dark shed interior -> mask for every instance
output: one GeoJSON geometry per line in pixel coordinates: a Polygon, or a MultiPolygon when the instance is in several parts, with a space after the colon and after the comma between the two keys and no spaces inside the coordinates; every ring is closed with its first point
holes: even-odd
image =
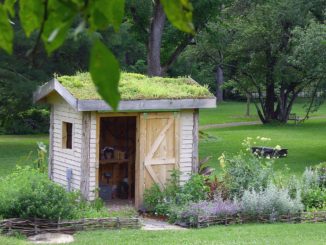
{"type": "Polygon", "coordinates": [[[123,117],[102,117],[100,120],[100,153],[99,160],[100,158],[99,173],[99,185],[100,191],[99,196],[108,203],[123,202],[124,200],[129,201],[133,200],[135,195],[135,163],[136,141],[136,117],[130,116],[123,117]]]}

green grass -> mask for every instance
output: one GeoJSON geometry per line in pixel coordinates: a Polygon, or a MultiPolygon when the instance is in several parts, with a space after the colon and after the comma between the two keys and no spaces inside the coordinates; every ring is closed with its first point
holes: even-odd
{"type": "Polygon", "coordinates": [[[273,146],[279,145],[284,148],[288,148],[288,156],[285,158],[275,159],[275,169],[283,169],[286,164],[290,169],[292,173],[299,174],[303,172],[306,166],[315,165],[326,160],[325,150],[326,148],[326,119],[315,119],[313,120],[309,120],[302,124],[296,125],[292,124],[284,125],[275,124],[269,125],[259,125],[209,129],[204,131],[210,135],[214,136],[217,139],[205,140],[201,140],[200,143],[199,150],[200,158],[204,158],[206,156],[210,156],[214,157],[210,161],[210,165],[219,170],[218,158],[223,152],[232,153],[238,152],[241,147],[242,140],[248,137],[256,138],[258,136],[271,138],[272,140],[266,143],[261,143],[258,145],[273,146]]]}
{"type": "MultiPolygon", "coordinates": [[[[246,102],[240,102],[229,101],[223,102],[218,104],[216,108],[208,109],[204,109],[200,110],[200,125],[216,124],[236,122],[259,121],[256,110],[253,104],[251,104],[250,109],[251,116],[249,117],[245,116],[246,106],[246,102]]],[[[293,108],[292,113],[296,113],[298,116],[303,117],[305,116],[305,110],[306,100],[300,99],[294,104],[293,108]]],[[[326,116],[326,104],[324,104],[315,112],[311,113],[311,117],[322,116],[326,116]]]]}
{"type": "MultiPolygon", "coordinates": [[[[170,78],[154,77],[150,78],[144,75],[132,73],[126,73],[122,72],[119,87],[122,100],[153,99],[161,99],[168,98],[172,99],[191,98],[202,98],[213,97],[206,86],[202,86],[189,77],[170,78]]],[[[101,99],[97,92],[95,87],[91,80],[89,73],[78,73],[74,76],[62,76],[57,78],[76,98],[85,100],[90,99],[101,99]]]]}
{"type": "Polygon", "coordinates": [[[8,174],[15,168],[16,164],[22,165],[31,164],[36,158],[37,146],[37,142],[41,141],[47,144],[48,140],[48,135],[32,135],[34,136],[26,135],[22,136],[12,135],[0,135],[0,177],[8,174]],[[29,158],[27,157],[31,154],[29,158]]]}
{"type": "Polygon", "coordinates": [[[218,104],[216,108],[206,109],[201,109],[200,112],[200,118],[199,116],[200,121],[200,125],[215,124],[228,123],[232,122],[236,122],[255,121],[259,120],[254,109],[253,105],[251,105],[251,110],[252,116],[249,117],[245,116],[246,104],[242,102],[235,102],[231,101],[233,102],[223,102],[218,104]]]}
{"type": "MultiPolygon", "coordinates": [[[[114,245],[136,244],[190,244],[253,244],[277,244],[296,245],[301,244],[310,245],[321,245],[326,243],[326,235],[325,237],[326,224],[249,224],[243,225],[219,226],[196,230],[196,229],[172,231],[152,231],[132,230],[81,232],[75,235],[75,242],[71,245],[86,245],[90,244],[95,245],[116,244],[114,245]]],[[[9,238],[0,235],[0,244],[4,245],[25,244],[29,244],[21,239],[9,238]]]]}

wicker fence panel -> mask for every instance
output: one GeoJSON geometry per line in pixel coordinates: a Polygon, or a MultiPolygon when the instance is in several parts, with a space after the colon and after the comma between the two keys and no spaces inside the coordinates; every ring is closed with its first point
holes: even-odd
{"type": "Polygon", "coordinates": [[[14,218],[0,221],[0,229],[3,233],[10,234],[16,232],[18,232],[28,236],[43,233],[59,233],[72,234],[78,231],[92,230],[105,229],[119,229],[123,228],[136,229],[140,228],[142,225],[140,218],[107,218],[89,219],[85,219],[70,221],[52,221],[41,219],[24,219],[14,218]]]}
{"type": "Polygon", "coordinates": [[[197,220],[198,221],[192,224],[188,224],[189,227],[195,227],[199,228],[206,227],[213,225],[227,225],[232,224],[255,223],[273,223],[277,222],[290,223],[311,223],[326,222],[326,211],[319,211],[317,212],[304,212],[292,214],[279,215],[271,214],[267,214],[253,215],[243,214],[239,213],[234,215],[216,216],[198,216],[197,220]]]}

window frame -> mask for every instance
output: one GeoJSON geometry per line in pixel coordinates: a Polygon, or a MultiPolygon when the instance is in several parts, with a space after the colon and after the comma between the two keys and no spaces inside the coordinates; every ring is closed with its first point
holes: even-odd
{"type": "Polygon", "coordinates": [[[62,121],[62,149],[68,150],[72,150],[73,148],[73,129],[74,127],[72,122],[62,121]]]}

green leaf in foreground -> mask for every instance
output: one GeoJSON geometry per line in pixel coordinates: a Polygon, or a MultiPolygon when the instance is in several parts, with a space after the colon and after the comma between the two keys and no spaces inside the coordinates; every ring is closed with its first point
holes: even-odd
{"type": "Polygon", "coordinates": [[[44,6],[45,2],[42,0],[32,0],[34,1],[28,0],[20,0],[19,3],[19,16],[21,25],[25,32],[27,37],[30,37],[31,33],[36,30],[40,28],[42,21],[44,13],[44,6]]]}
{"type": "Polygon", "coordinates": [[[73,21],[74,17],[74,12],[68,7],[64,4],[60,2],[56,2],[50,1],[48,5],[48,15],[47,20],[45,23],[44,30],[42,34],[42,38],[45,45],[46,50],[50,55],[54,51],[61,46],[66,39],[70,27],[73,21]]]}
{"type": "Polygon", "coordinates": [[[114,27],[115,31],[118,31],[124,16],[125,1],[123,0],[96,0],[96,5],[99,11],[106,17],[110,24],[114,27]]]}
{"type": "Polygon", "coordinates": [[[98,92],[105,101],[115,110],[117,109],[120,98],[120,94],[118,90],[118,86],[120,77],[120,70],[118,62],[110,50],[100,41],[96,39],[93,44],[91,51],[90,64],[90,72],[93,82],[97,88],[98,92]]]}
{"type": "Polygon", "coordinates": [[[4,6],[10,14],[12,18],[13,17],[15,16],[15,10],[14,6],[16,2],[16,0],[5,0],[4,5],[4,6]]]}
{"type": "Polygon", "coordinates": [[[194,33],[194,27],[192,21],[192,11],[193,9],[191,3],[187,0],[162,0],[160,1],[169,20],[174,26],[182,31],[189,33],[194,33]]]}
{"type": "Polygon", "coordinates": [[[10,54],[12,53],[13,45],[13,30],[8,18],[7,12],[2,4],[0,4],[0,47],[10,54]]]}

